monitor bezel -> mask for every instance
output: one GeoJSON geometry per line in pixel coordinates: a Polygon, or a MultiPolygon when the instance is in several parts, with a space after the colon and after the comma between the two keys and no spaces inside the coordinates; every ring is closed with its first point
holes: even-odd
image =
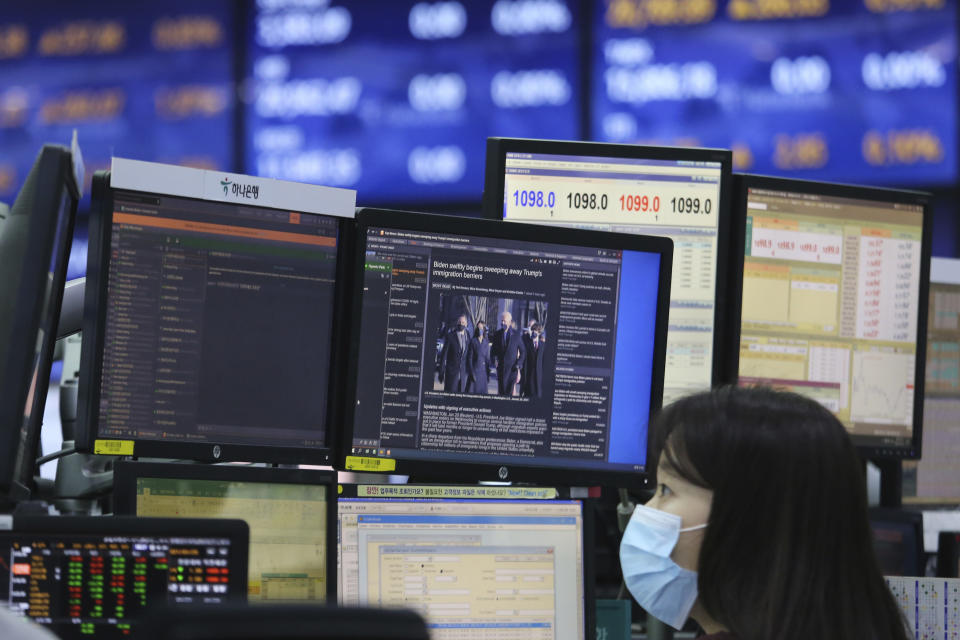
{"type": "MultiPolygon", "coordinates": [[[[360,342],[359,329],[361,324],[367,228],[381,227],[420,232],[468,235],[484,238],[514,240],[657,253],[661,254],[660,285],[658,293],[651,381],[650,420],[662,405],[673,244],[670,238],[612,233],[524,224],[507,224],[481,219],[468,219],[415,212],[362,208],[357,212],[356,229],[352,318],[356,320],[349,341],[350,351],[347,374],[347,391],[343,402],[346,408],[343,438],[336,468],[351,471],[345,460],[351,453],[353,438],[360,342]]],[[[572,486],[604,485],[645,489],[651,481],[647,470],[651,468],[651,434],[648,427],[645,471],[627,471],[604,469],[573,469],[564,467],[562,457],[552,465],[543,466],[512,462],[498,464],[486,462],[470,463],[433,458],[417,460],[393,458],[397,466],[391,472],[409,476],[419,482],[458,480],[468,482],[503,481],[572,486]]]]}
{"type": "Polygon", "coordinates": [[[735,381],[729,378],[729,369],[724,365],[731,354],[725,353],[730,344],[726,338],[728,317],[721,303],[728,295],[730,283],[730,256],[732,208],[732,151],[723,149],[632,145],[628,144],[494,137],[487,138],[485,176],[482,212],[484,218],[504,221],[503,196],[507,153],[522,153],[697,162],[720,162],[721,176],[719,187],[715,276],[713,354],[711,370],[711,387],[735,381]]]}
{"type": "MultiPolygon", "coordinates": [[[[338,241],[334,299],[332,307],[331,358],[328,380],[327,412],[325,430],[325,446],[318,447],[271,446],[267,444],[249,444],[132,439],[102,438],[108,442],[120,440],[133,443],[133,453],[127,455],[212,462],[239,461],[293,464],[331,465],[337,450],[339,430],[333,427],[342,420],[342,382],[335,373],[343,368],[345,318],[342,312],[349,289],[350,249],[353,236],[353,220],[329,215],[338,222],[338,241]]],[[[80,382],[78,392],[77,451],[97,453],[112,453],[99,448],[99,408],[103,355],[114,189],[110,183],[111,171],[100,171],[94,175],[89,226],[89,243],[83,317],[83,343],[81,349],[80,382]]],[[[210,201],[178,195],[140,193],[201,202],[210,201]]],[[[312,212],[300,215],[325,215],[312,212]]],[[[119,189],[126,192],[134,189],[119,189]]]]}
{"type": "MultiPolygon", "coordinates": [[[[0,395],[0,435],[3,439],[0,460],[0,504],[7,501],[16,502],[28,499],[35,489],[33,480],[40,441],[42,424],[60,312],[80,194],[73,168],[73,156],[68,148],[57,145],[43,145],[31,170],[36,175],[30,219],[24,223],[28,226],[19,281],[15,286],[14,315],[9,327],[7,362],[0,363],[3,379],[9,374],[13,388],[6,387],[0,395]],[[44,303],[41,293],[45,290],[50,264],[58,252],[60,260],[52,284],[49,314],[54,320],[40,350],[33,407],[28,421],[24,412],[31,382],[31,365],[36,349],[36,337],[44,303]],[[60,246],[52,247],[59,225],[63,235],[60,246]],[[67,200],[67,208],[62,210],[63,200],[67,200]]],[[[21,197],[32,196],[24,191],[31,185],[28,181],[9,210],[6,223],[10,223],[21,197]]]]}
{"type": "MultiPolygon", "coordinates": [[[[531,498],[481,498],[486,501],[507,500],[516,502],[527,501],[533,504],[546,501],[575,501],[581,504],[582,532],[582,544],[581,555],[584,592],[584,640],[590,640],[596,627],[595,565],[596,559],[595,519],[593,512],[601,505],[595,497],[572,497],[570,487],[555,487],[557,495],[552,498],[545,499],[531,498]]],[[[373,482],[339,484],[340,498],[351,499],[373,499],[387,500],[399,498],[410,499],[406,496],[357,496],[357,488],[361,485],[385,484],[373,482]]],[[[408,487],[426,487],[441,488],[447,485],[432,485],[417,483],[392,485],[399,488],[408,487]]],[[[455,496],[439,497],[424,497],[416,498],[422,500],[466,500],[455,496]]],[[[491,488],[489,485],[473,485],[479,487],[491,488]]],[[[337,515],[337,524],[339,530],[339,509],[337,515]]],[[[462,484],[455,488],[463,488],[462,484]]],[[[339,582],[339,577],[335,589],[339,582]]]]}
{"type": "Polygon", "coordinates": [[[242,482],[262,484],[285,484],[323,486],[326,490],[326,507],[327,529],[325,533],[327,589],[325,602],[336,602],[336,580],[330,580],[329,576],[337,574],[336,563],[337,533],[336,524],[338,494],[337,473],[333,471],[251,466],[235,464],[217,465],[150,462],[119,460],[114,467],[114,482],[113,501],[114,511],[117,515],[136,516],[137,498],[137,480],[143,478],[207,481],[242,482]]]}
{"type": "Polygon", "coordinates": [[[247,589],[249,528],[245,521],[234,519],[160,518],[118,516],[24,516],[14,515],[11,529],[0,531],[0,534],[57,536],[62,535],[136,536],[151,537],[212,537],[227,538],[231,540],[229,558],[232,582],[235,578],[236,593],[228,594],[228,601],[246,602],[247,589]]]}
{"type": "Polygon", "coordinates": [[[730,272],[733,276],[729,303],[730,375],[735,382],[739,376],[739,347],[740,343],[747,202],[749,189],[775,190],[828,197],[841,197],[921,206],[923,211],[918,298],[917,336],[916,345],[912,435],[910,444],[899,446],[871,444],[854,439],[854,443],[861,456],[868,459],[917,459],[921,457],[922,429],[924,403],[929,289],[932,246],[933,213],[930,194],[917,191],[814,181],[749,174],[734,174],[735,214],[734,230],[736,241],[730,272]]]}

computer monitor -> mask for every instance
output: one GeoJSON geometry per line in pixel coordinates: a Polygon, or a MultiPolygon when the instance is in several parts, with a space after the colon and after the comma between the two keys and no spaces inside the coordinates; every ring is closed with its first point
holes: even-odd
{"type": "Polygon", "coordinates": [[[920,456],[923,401],[932,212],[927,194],[756,176],[735,175],[738,220],[744,236],[741,289],[732,298],[739,306],[739,384],[762,384],[785,388],[810,396],[832,411],[847,428],[864,456],[874,458],[920,456]]]}
{"type": "Polygon", "coordinates": [[[151,518],[42,516],[14,517],[11,528],[0,531],[0,604],[52,629],[63,640],[88,637],[117,638],[138,634],[137,620],[151,607],[162,604],[214,606],[229,602],[246,600],[248,529],[243,521],[151,518]]]}
{"type": "Polygon", "coordinates": [[[492,219],[671,237],[674,242],[673,275],[670,303],[666,367],[664,377],[664,405],[688,393],[709,389],[713,384],[732,381],[724,364],[729,359],[725,309],[716,301],[725,299],[728,287],[729,207],[732,156],[729,150],[652,147],[633,145],[504,138],[487,138],[484,215],[492,219]]]}
{"type": "Polygon", "coordinates": [[[927,329],[926,374],[924,393],[923,436],[921,459],[904,467],[904,476],[915,472],[915,485],[905,482],[904,489],[915,486],[915,497],[927,502],[934,501],[953,503],[960,501],[960,466],[957,462],[960,451],[960,368],[960,260],[932,257],[931,262],[927,329]]]}
{"type": "Polygon", "coordinates": [[[925,568],[923,541],[923,522],[922,513],[890,508],[872,508],[868,513],[873,536],[873,543],[877,559],[883,575],[892,576],[924,576],[925,568]]]}
{"type": "Polygon", "coordinates": [[[27,498],[31,493],[57,327],[79,195],[71,151],[58,145],[45,145],[41,150],[16,200],[5,217],[0,215],[0,504],[27,498]]]}
{"type": "Polygon", "coordinates": [[[347,424],[345,469],[394,471],[418,478],[549,482],[643,486],[646,479],[649,417],[661,404],[672,243],[666,238],[617,234],[380,210],[364,209],[357,214],[358,239],[348,396],[352,414],[347,424]]]}
{"type": "Polygon", "coordinates": [[[168,464],[119,461],[114,469],[114,491],[115,509],[118,514],[154,517],[227,518],[246,520],[251,532],[248,584],[248,601],[252,603],[333,601],[337,591],[334,577],[336,537],[336,472],[256,467],[232,464],[221,465],[168,464]]]}
{"type": "Polygon", "coordinates": [[[938,535],[937,562],[936,575],[940,577],[956,578],[960,577],[960,532],[956,531],[940,531],[938,535]]]}
{"type": "Polygon", "coordinates": [[[112,170],[94,176],[87,273],[78,418],[78,446],[82,451],[182,459],[329,464],[338,409],[339,362],[345,247],[343,239],[354,212],[355,193],[351,191],[114,158],[112,170]]]}
{"type": "Polygon", "coordinates": [[[423,619],[412,611],[397,609],[272,604],[268,605],[227,605],[215,608],[205,607],[153,610],[144,624],[150,628],[146,640],[290,640],[431,640],[423,619]]]}
{"type": "MultiPolygon", "coordinates": [[[[524,637],[548,637],[563,640],[592,638],[594,634],[591,564],[585,559],[591,546],[581,501],[557,499],[517,499],[366,497],[362,487],[346,487],[339,501],[338,600],[344,606],[404,606],[423,614],[434,640],[468,637],[478,640],[524,637]]],[[[399,487],[408,494],[412,487],[399,487]]]]}

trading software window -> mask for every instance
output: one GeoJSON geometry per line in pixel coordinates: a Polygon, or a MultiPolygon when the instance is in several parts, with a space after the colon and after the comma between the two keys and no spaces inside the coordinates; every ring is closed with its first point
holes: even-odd
{"type": "Polygon", "coordinates": [[[138,478],[136,482],[136,516],[152,517],[232,518],[245,520],[250,527],[250,551],[248,565],[248,601],[276,601],[325,600],[327,587],[327,490],[325,486],[232,481],[158,478],[138,478]]]}
{"type": "Polygon", "coordinates": [[[117,192],[114,196],[98,430],[101,437],[175,441],[205,441],[282,446],[323,446],[336,259],[338,220],[329,217],[139,193],[117,192]]]}
{"type": "Polygon", "coordinates": [[[881,438],[891,444],[909,444],[912,431],[914,386],[923,210],[920,206],[752,189],[749,193],[743,285],[739,380],[741,384],[763,383],[786,387],[814,398],[837,415],[855,437],[881,438]]]}
{"type": "Polygon", "coordinates": [[[667,404],[684,395],[710,388],[712,374],[721,163],[521,153],[506,153],[504,192],[504,218],[512,221],[571,226],[626,233],[666,236],[675,242],[663,403],[667,404]]]}
{"type": "Polygon", "coordinates": [[[339,601],[345,605],[405,606],[423,613],[434,637],[443,640],[461,639],[500,640],[583,638],[584,612],[581,503],[570,501],[459,500],[343,498],[339,501],[340,541],[338,557],[339,601]]]}

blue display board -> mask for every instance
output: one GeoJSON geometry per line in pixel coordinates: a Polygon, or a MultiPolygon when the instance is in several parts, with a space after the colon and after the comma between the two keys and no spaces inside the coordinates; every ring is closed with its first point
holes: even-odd
{"type": "MultiPolygon", "coordinates": [[[[197,2],[169,0],[147,4],[123,2],[4,3],[0,24],[0,200],[12,201],[44,142],[68,144],[76,128],[87,165],[86,194],[93,171],[108,167],[111,156],[223,169],[234,169],[233,123],[235,104],[232,46],[236,22],[232,3],[227,0],[197,2]]],[[[80,209],[86,209],[87,196],[80,209]]]]}
{"type": "Polygon", "coordinates": [[[525,0],[418,2],[403,0],[304,2],[297,0],[257,0],[250,24],[249,103],[246,107],[246,171],[258,175],[355,188],[360,204],[479,201],[482,192],[486,136],[515,136],[575,139],[579,136],[579,1],[525,0]]]}
{"type": "Polygon", "coordinates": [[[736,170],[814,179],[893,185],[952,185],[957,179],[957,14],[954,0],[605,0],[597,5],[594,17],[591,137],[597,140],[733,148],[736,170]]]}

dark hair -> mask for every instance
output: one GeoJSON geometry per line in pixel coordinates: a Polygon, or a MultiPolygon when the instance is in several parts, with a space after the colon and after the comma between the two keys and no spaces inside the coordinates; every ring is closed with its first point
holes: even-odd
{"type": "Polygon", "coordinates": [[[474,333],[474,337],[480,337],[483,332],[481,328],[481,324],[486,329],[486,324],[483,320],[478,320],[475,325],[474,333]]]}
{"type": "Polygon", "coordinates": [[[830,412],[812,400],[796,394],[764,388],[725,387],[686,397],[665,408],[653,422],[655,461],[660,452],[682,478],[713,491],[711,510],[698,561],[699,599],[704,611],[742,640],[775,640],[822,638],[881,640],[906,640],[906,623],[882,576],[875,555],[868,519],[864,470],[845,428],[830,412]]]}
{"type": "Polygon", "coordinates": [[[536,322],[530,326],[531,331],[541,332],[542,330],[542,326],[540,323],[536,322]]]}

